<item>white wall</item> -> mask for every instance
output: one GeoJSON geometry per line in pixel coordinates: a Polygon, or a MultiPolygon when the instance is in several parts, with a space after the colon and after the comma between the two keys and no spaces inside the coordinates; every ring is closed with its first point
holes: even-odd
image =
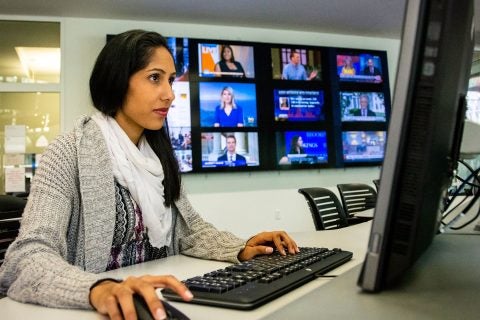
{"type": "MultiPolygon", "coordinates": [[[[323,186],[334,186],[338,183],[355,182],[370,183],[379,176],[379,167],[364,168],[280,171],[229,174],[225,173],[199,174],[183,175],[186,188],[191,195],[192,202],[202,215],[221,229],[228,229],[240,235],[245,236],[267,229],[285,229],[289,231],[312,230],[313,226],[305,200],[295,191],[300,187],[323,186]]],[[[390,88],[394,86],[400,43],[400,39],[391,39],[308,32],[241,27],[199,25],[138,21],[71,18],[51,18],[62,23],[62,74],[61,85],[63,93],[62,98],[62,131],[71,129],[77,117],[92,110],[88,86],[89,76],[97,55],[105,43],[107,34],[115,34],[134,28],[138,28],[156,31],[168,36],[295,44],[370,49],[387,51],[390,81],[390,88]]],[[[38,17],[20,17],[24,20],[38,20],[38,17]]],[[[41,20],[49,20],[47,16],[41,20]]]]}

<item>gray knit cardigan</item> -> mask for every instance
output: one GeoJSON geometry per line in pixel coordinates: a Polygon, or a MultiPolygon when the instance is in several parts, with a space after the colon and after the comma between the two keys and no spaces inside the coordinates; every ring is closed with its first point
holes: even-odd
{"type": "MultiPolygon", "coordinates": [[[[97,274],[105,271],[110,254],[115,224],[115,209],[114,180],[110,157],[100,129],[89,117],[84,116],[77,122],[73,131],[60,137],[51,143],[43,155],[33,180],[31,191],[23,216],[19,235],[9,248],[4,262],[0,269],[0,294],[6,294],[14,300],[61,308],[91,308],[89,301],[89,289],[93,283],[106,276],[97,274]]],[[[218,231],[210,224],[204,221],[192,207],[182,189],[180,198],[173,207],[174,221],[173,241],[168,254],[183,254],[202,258],[238,262],[237,255],[246,242],[227,232],[218,231]]]]}

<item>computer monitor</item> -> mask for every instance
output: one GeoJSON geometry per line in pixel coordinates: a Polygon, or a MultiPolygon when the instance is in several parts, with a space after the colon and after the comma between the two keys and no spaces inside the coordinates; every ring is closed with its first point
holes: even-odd
{"type": "Polygon", "coordinates": [[[388,132],[386,151],[380,179],[380,187],[366,256],[358,283],[363,290],[374,292],[393,287],[429,246],[437,233],[442,210],[442,201],[451,182],[458,158],[465,113],[466,93],[473,49],[473,0],[409,0],[406,5],[400,56],[391,117],[388,132]]]}

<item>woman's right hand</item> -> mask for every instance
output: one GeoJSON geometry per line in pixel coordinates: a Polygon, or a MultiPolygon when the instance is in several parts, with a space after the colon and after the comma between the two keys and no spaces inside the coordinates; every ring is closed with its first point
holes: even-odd
{"type": "Polygon", "coordinates": [[[155,319],[166,319],[166,313],[160,300],[155,291],[156,288],[170,288],[182,297],[185,301],[189,301],[194,297],[186,286],[173,276],[158,276],[144,275],[146,276],[135,277],[131,276],[121,282],[116,282],[108,280],[101,282],[90,290],[90,301],[93,307],[101,314],[108,315],[110,319],[137,319],[132,296],[135,292],[143,297],[155,319]]]}

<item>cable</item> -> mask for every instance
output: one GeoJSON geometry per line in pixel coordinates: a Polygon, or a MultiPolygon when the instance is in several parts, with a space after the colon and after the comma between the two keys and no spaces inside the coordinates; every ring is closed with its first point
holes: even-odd
{"type": "Polygon", "coordinates": [[[464,216],[471,209],[474,204],[480,197],[480,191],[477,191],[473,198],[464,210],[448,223],[446,226],[447,227],[453,230],[458,230],[463,228],[471,223],[477,219],[480,215],[480,209],[474,217],[460,226],[454,227],[450,227],[450,225],[454,224],[459,218],[464,216]]]}
{"type": "Polygon", "coordinates": [[[443,222],[443,218],[444,220],[448,215],[454,211],[468,199],[466,196],[465,198],[463,198],[461,202],[460,202],[453,208],[449,211],[442,215],[442,222],[440,222],[444,225],[445,225],[447,224],[443,222]]]}
{"type": "MultiPolygon", "coordinates": [[[[445,206],[444,211],[448,209],[448,208],[456,197],[457,197],[460,192],[464,187],[466,183],[467,182],[462,182],[458,188],[455,191],[451,198],[445,204],[445,206]]],[[[474,177],[477,179],[478,179],[477,175],[479,174],[480,170],[480,168],[478,168],[472,172],[464,181],[468,181],[474,177]]]]}

